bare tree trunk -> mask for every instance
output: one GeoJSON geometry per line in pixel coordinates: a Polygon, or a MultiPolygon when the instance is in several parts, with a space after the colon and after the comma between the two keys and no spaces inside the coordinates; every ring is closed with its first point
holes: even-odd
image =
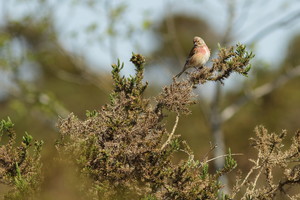
{"type": "MultiPolygon", "coordinates": [[[[213,154],[215,158],[221,155],[225,155],[226,153],[226,148],[224,138],[224,134],[222,130],[222,124],[223,122],[221,117],[221,113],[219,105],[221,97],[221,86],[219,82],[216,86],[214,96],[211,104],[211,108],[210,123],[214,144],[218,147],[214,150],[213,154]]],[[[236,0],[227,0],[228,18],[228,22],[226,30],[225,30],[222,42],[222,45],[226,45],[226,44],[230,43],[231,39],[233,26],[234,24],[234,20],[236,12],[236,0]]],[[[220,179],[220,181],[224,186],[224,187],[221,192],[225,193],[229,193],[228,180],[227,176],[223,175],[220,179]]],[[[224,166],[225,162],[225,156],[214,160],[214,165],[217,170],[222,168],[224,166]]],[[[221,194],[220,192],[219,198],[221,198],[221,194]]]]}
{"type": "MultiPolygon", "coordinates": [[[[217,147],[215,149],[213,153],[214,157],[220,156],[221,155],[225,155],[226,149],[224,140],[224,136],[222,130],[222,126],[221,113],[219,108],[219,104],[221,95],[221,85],[218,83],[216,86],[214,95],[213,100],[211,106],[210,125],[214,143],[217,147]]],[[[214,160],[214,165],[217,170],[222,168],[224,166],[225,160],[225,156],[214,160]]],[[[224,186],[223,192],[228,193],[228,181],[226,176],[221,176],[220,180],[224,186]]]]}

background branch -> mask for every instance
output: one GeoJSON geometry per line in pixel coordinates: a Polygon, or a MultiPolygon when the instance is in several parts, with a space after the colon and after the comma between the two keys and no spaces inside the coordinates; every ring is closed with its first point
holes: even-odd
{"type": "Polygon", "coordinates": [[[251,92],[241,97],[233,104],[225,108],[221,113],[221,121],[225,122],[226,121],[233,117],[244,105],[250,101],[252,101],[260,98],[272,92],[278,88],[282,86],[292,79],[300,76],[300,65],[299,65],[283,74],[276,79],[263,85],[258,87],[251,92]]]}
{"type": "Polygon", "coordinates": [[[295,21],[295,20],[300,19],[300,12],[298,11],[294,11],[296,12],[291,13],[287,16],[286,16],[279,20],[273,23],[268,26],[266,26],[251,37],[248,41],[249,44],[251,44],[258,41],[267,36],[267,35],[272,33],[276,30],[284,27],[290,24],[295,21]]]}

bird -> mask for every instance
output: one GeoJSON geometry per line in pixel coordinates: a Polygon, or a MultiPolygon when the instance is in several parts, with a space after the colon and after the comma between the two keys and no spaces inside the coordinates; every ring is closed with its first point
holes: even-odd
{"type": "Polygon", "coordinates": [[[203,66],[209,59],[210,55],[210,51],[203,39],[201,37],[195,36],[193,40],[194,45],[190,52],[190,53],[186,61],[182,71],[174,77],[180,77],[181,74],[184,73],[185,70],[192,67],[203,67],[203,66]]]}

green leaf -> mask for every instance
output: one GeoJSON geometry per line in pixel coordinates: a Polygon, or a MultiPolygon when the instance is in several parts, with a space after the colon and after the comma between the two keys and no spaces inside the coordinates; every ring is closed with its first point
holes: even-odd
{"type": "Polygon", "coordinates": [[[95,110],[91,110],[93,111],[86,110],[86,116],[89,117],[94,117],[98,116],[98,112],[95,110]]]}
{"type": "Polygon", "coordinates": [[[225,159],[225,168],[228,169],[233,169],[237,166],[237,162],[232,158],[231,150],[229,147],[229,150],[228,154],[225,159]]]}
{"type": "Polygon", "coordinates": [[[31,142],[33,138],[33,137],[26,132],[25,131],[25,136],[22,137],[23,140],[21,141],[28,146],[31,142]]]}
{"type": "Polygon", "coordinates": [[[202,172],[201,179],[205,179],[207,177],[208,173],[209,166],[208,163],[204,163],[202,168],[202,172]]]}
{"type": "Polygon", "coordinates": [[[7,121],[3,120],[1,120],[0,125],[0,132],[6,132],[10,130],[14,125],[9,117],[8,117],[7,121]]]}

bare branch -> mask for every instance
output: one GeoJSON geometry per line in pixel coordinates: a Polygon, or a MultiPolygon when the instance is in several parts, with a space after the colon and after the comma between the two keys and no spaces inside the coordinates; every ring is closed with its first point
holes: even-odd
{"type": "Polygon", "coordinates": [[[259,161],[260,163],[260,159],[258,158],[255,163],[255,166],[252,167],[246,176],[241,184],[239,184],[235,192],[233,192],[232,196],[232,200],[235,196],[240,190],[248,180],[250,176],[254,171],[255,170],[260,168],[259,161]]]}
{"type": "Polygon", "coordinates": [[[227,154],[218,156],[208,160],[204,163],[207,163],[213,161],[217,159],[225,157],[230,155],[235,156],[239,156],[244,154],[241,153],[235,153],[231,154],[227,154]]]}
{"type": "Polygon", "coordinates": [[[296,11],[281,19],[268,26],[265,26],[262,30],[258,31],[255,35],[250,38],[248,43],[250,44],[265,37],[269,34],[274,32],[277,29],[282,28],[290,24],[295,21],[295,20],[300,19],[300,12],[298,11],[296,11]]]}
{"type": "Polygon", "coordinates": [[[167,145],[169,144],[174,134],[178,124],[179,120],[179,113],[176,117],[175,123],[173,127],[172,131],[169,136],[167,140],[163,145],[161,148],[162,151],[166,146],[167,145]]]}
{"type": "Polygon", "coordinates": [[[253,184],[252,192],[256,191],[255,190],[256,185],[259,178],[264,168],[262,167],[261,167],[257,175],[256,176],[254,181],[253,184]]]}
{"type": "Polygon", "coordinates": [[[276,89],[285,84],[292,79],[300,76],[300,65],[299,65],[285,73],[280,76],[272,82],[267,83],[253,90],[251,93],[244,96],[239,99],[233,104],[224,109],[221,114],[221,119],[223,122],[228,120],[234,116],[244,105],[250,101],[260,98],[272,92],[276,89]]]}

